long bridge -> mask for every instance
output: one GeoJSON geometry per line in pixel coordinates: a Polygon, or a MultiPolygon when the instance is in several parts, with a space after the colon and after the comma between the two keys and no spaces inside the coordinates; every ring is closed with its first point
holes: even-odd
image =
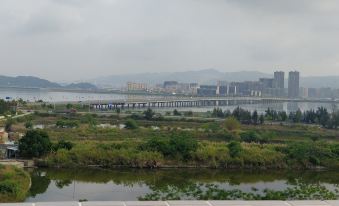
{"type": "Polygon", "coordinates": [[[85,104],[89,104],[91,109],[98,110],[113,110],[118,108],[123,109],[129,109],[152,108],[168,108],[191,107],[210,107],[227,106],[249,104],[267,104],[287,102],[303,102],[322,103],[339,104],[339,100],[325,99],[302,99],[280,98],[249,97],[189,97],[163,97],[161,98],[154,98],[132,99],[114,100],[88,101],[82,102],[85,104]]]}
{"type": "Polygon", "coordinates": [[[339,206],[339,201],[337,200],[328,201],[310,200],[306,200],[304,201],[153,201],[155,202],[147,201],[139,201],[117,202],[57,202],[49,202],[27,203],[16,203],[0,204],[0,206],[339,206]]]}

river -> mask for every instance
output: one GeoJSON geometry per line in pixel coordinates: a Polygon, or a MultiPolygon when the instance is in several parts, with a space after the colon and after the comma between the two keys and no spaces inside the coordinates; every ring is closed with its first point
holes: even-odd
{"type": "MultiPolygon", "coordinates": [[[[55,102],[72,101],[77,102],[81,101],[96,100],[112,100],[133,99],[148,98],[152,98],[152,96],[128,95],[105,93],[92,93],[70,92],[59,92],[46,90],[32,89],[28,89],[0,88],[0,99],[4,99],[8,97],[12,99],[21,99],[32,102],[40,100],[51,103],[55,102]]],[[[338,105],[334,105],[326,103],[320,103],[300,102],[296,103],[288,102],[283,103],[263,104],[257,104],[239,105],[243,108],[252,111],[256,110],[260,113],[262,113],[269,108],[279,111],[293,112],[299,109],[303,111],[311,109],[316,109],[321,106],[326,108],[331,111],[335,108],[339,108],[338,105]]],[[[198,107],[191,108],[185,107],[183,108],[176,108],[180,111],[186,111],[190,110],[194,112],[205,112],[213,109],[210,107],[198,107]]],[[[232,110],[238,106],[234,105],[232,106],[226,106],[220,107],[224,110],[232,110]]],[[[158,110],[173,110],[173,108],[161,108],[158,110]]]]}
{"type": "Polygon", "coordinates": [[[285,191],[289,188],[300,196],[309,199],[315,198],[310,195],[310,191],[315,191],[324,195],[328,195],[338,189],[339,181],[339,173],[335,171],[234,171],[203,169],[169,169],[155,170],[133,169],[120,169],[110,170],[98,169],[81,168],[77,169],[36,169],[30,171],[32,179],[32,186],[28,197],[25,202],[57,201],[76,201],[80,200],[97,201],[125,201],[137,200],[141,198],[156,199],[199,199],[199,191],[205,192],[212,189],[210,187],[216,187],[228,192],[228,198],[243,199],[244,196],[239,196],[239,191],[247,195],[263,195],[267,189],[274,191],[285,191]]]}

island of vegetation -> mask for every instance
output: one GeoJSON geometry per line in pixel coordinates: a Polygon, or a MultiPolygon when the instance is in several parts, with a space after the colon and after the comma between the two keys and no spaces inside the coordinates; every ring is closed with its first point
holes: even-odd
{"type": "Polygon", "coordinates": [[[232,111],[223,111],[217,107],[212,112],[194,113],[190,111],[184,112],[176,111],[159,113],[149,109],[145,111],[116,111],[116,113],[88,113],[85,105],[64,105],[63,111],[79,111],[77,112],[50,112],[49,105],[42,103],[29,109],[37,111],[33,114],[14,119],[9,119],[4,123],[6,128],[15,132],[25,134],[18,142],[21,157],[34,158],[39,166],[52,167],[84,167],[93,166],[109,168],[120,167],[150,168],[173,167],[197,167],[241,169],[245,168],[258,169],[293,169],[320,168],[334,169],[339,167],[339,144],[338,139],[339,133],[337,129],[339,122],[337,113],[331,113],[322,107],[315,111],[307,111],[303,113],[299,110],[289,114],[268,109],[265,114],[260,114],[256,111],[250,112],[239,107],[232,111]]]}
{"type": "Polygon", "coordinates": [[[0,198],[1,202],[16,202],[25,200],[27,194],[30,188],[30,177],[28,173],[14,166],[5,166],[0,164],[0,198]]]}

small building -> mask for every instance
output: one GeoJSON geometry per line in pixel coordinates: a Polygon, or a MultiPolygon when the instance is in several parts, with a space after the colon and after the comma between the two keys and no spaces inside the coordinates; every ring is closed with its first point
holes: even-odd
{"type": "Polygon", "coordinates": [[[0,130],[0,143],[3,143],[8,141],[9,140],[8,136],[9,138],[9,134],[7,132],[3,131],[0,130]]]}
{"type": "Polygon", "coordinates": [[[16,159],[18,156],[18,145],[16,145],[12,142],[7,142],[3,144],[0,144],[0,159],[16,159]]]}

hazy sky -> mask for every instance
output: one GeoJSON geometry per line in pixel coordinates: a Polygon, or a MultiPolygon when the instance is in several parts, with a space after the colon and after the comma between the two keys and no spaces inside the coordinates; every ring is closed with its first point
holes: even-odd
{"type": "Polygon", "coordinates": [[[312,75],[339,75],[339,1],[335,0],[0,0],[0,75],[33,75],[57,81],[78,80],[113,74],[164,71],[182,71],[214,68],[223,71],[256,70],[264,72],[271,72],[277,68],[287,71],[293,68],[300,70],[303,76],[312,75]]]}

